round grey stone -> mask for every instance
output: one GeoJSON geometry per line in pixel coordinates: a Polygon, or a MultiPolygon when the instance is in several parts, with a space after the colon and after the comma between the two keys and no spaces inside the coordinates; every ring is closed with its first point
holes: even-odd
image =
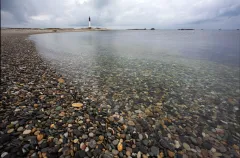
{"type": "Polygon", "coordinates": [[[119,140],[115,140],[111,143],[114,143],[112,144],[116,146],[119,142],[119,140]]]}
{"type": "Polygon", "coordinates": [[[152,146],[151,148],[151,152],[152,152],[154,156],[158,156],[159,154],[159,148],[155,146],[152,146]]]}

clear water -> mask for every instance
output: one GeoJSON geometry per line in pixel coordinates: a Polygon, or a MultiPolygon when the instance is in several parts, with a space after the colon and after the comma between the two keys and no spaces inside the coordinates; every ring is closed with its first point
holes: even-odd
{"type": "Polygon", "coordinates": [[[217,62],[222,64],[240,66],[240,31],[203,31],[197,30],[199,31],[105,31],[99,32],[61,33],[53,34],[35,35],[30,38],[37,40],[37,44],[41,45],[42,48],[54,50],[54,56],[59,55],[67,56],[72,55],[80,56],[86,54],[90,54],[95,55],[101,53],[112,55],[116,55],[131,58],[147,58],[156,60],[162,57],[162,55],[174,55],[186,58],[202,59],[217,62]],[[67,52],[63,54],[59,54],[59,53],[67,52]]]}
{"type": "Polygon", "coordinates": [[[175,117],[180,115],[192,122],[196,128],[200,132],[217,128],[224,128],[234,135],[234,141],[240,141],[240,113],[239,109],[240,97],[240,90],[239,86],[240,80],[240,31],[158,31],[112,31],[60,33],[53,33],[47,34],[33,35],[29,38],[34,41],[40,54],[66,78],[77,86],[83,95],[95,101],[101,106],[110,105],[112,108],[112,113],[125,111],[127,113],[132,112],[130,116],[134,119],[140,111],[146,113],[153,110],[155,123],[165,117],[175,120],[177,124],[186,124],[175,117]],[[198,126],[199,122],[206,124],[205,128],[198,126]],[[229,126],[224,125],[227,122],[229,126]]]}

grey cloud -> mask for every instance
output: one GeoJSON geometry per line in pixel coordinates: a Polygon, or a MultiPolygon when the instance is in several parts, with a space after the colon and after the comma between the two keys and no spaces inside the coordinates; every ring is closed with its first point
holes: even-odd
{"type": "Polygon", "coordinates": [[[236,16],[240,15],[240,4],[233,6],[225,9],[221,14],[220,12],[220,16],[228,16],[229,17],[236,16]]]}
{"type": "Polygon", "coordinates": [[[1,21],[2,25],[7,26],[7,25],[25,27],[82,27],[87,26],[88,20],[88,16],[91,16],[92,20],[92,25],[98,27],[106,27],[115,28],[119,27],[124,28],[130,28],[137,27],[142,28],[146,27],[165,28],[178,28],[179,26],[184,27],[190,26],[199,27],[203,26],[209,28],[219,27],[218,25],[230,17],[236,17],[226,25],[224,22],[224,27],[229,28],[236,28],[240,26],[238,22],[240,13],[240,0],[211,0],[191,1],[191,3],[187,0],[153,0],[150,2],[146,0],[66,0],[1,0],[1,21]]]}
{"type": "Polygon", "coordinates": [[[33,8],[30,1],[13,0],[1,0],[1,10],[9,13],[13,15],[14,19],[18,22],[21,23],[27,22],[28,18],[28,16],[36,14],[36,13],[33,8]],[[29,3],[26,3],[27,2],[29,3]]]}
{"type": "Polygon", "coordinates": [[[105,7],[111,3],[113,3],[113,0],[96,0],[98,1],[93,1],[94,5],[97,9],[101,9],[105,7]]]}

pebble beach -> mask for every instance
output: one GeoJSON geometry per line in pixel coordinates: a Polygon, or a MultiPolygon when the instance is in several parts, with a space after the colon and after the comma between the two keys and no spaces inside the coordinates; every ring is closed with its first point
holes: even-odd
{"type": "MultiPolygon", "coordinates": [[[[130,109],[122,108],[116,112],[109,104],[104,104],[82,93],[80,90],[69,78],[73,77],[55,70],[54,66],[50,65],[48,61],[40,56],[35,47],[34,43],[28,39],[29,35],[37,33],[47,33],[51,31],[32,31],[18,32],[4,31],[1,34],[1,88],[0,123],[0,153],[2,158],[13,157],[50,158],[55,158],[59,157],[64,158],[77,157],[75,158],[94,157],[108,158],[117,157],[133,157],[140,158],[155,157],[162,158],[166,157],[173,158],[236,158],[240,157],[240,132],[239,89],[229,89],[229,94],[225,91],[221,93],[206,97],[198,100],[194,100],[193,94],[202,95],[194,91],[187,90],[189,95],[181,95],[189,100],[188,105],[181,103],[175,104],[171,104],[171,99],[177,94],[168,90],[164,86],[158,89],[154,89],[154,92],[144,93],[140,97],[142,102],[146,101],[149,97],[144,98],[145,95],[154,96],[150,104],[144,107],[131,107],[130,109]],[[221,99],[217,99],[219,95],[225,95],[226,97],[221,99]],[[223,116],[219,116],[219,112],[227,114],[223,116]],[[196,104],[200,106],[187,106],[191,104],[196,104]]],[[[238,73],[231,73],[226,70],[225,74],[234,76],[228,82],[237,84],[240,79],[235,77],[238,73]]],[[[180,68],[173,65],[168,69],[175,69],[181,72],[180,68]]],[[[140,100],[139,97],[133,98],[135,104],[135,99],[140,100]]],[[[234,84],[228,84],[234,87],[234,84]]],[[[143,88],[139,91],[145,91],[143,88]]],[[[192,73],[191,69],[188,73],[192,73]]]]}

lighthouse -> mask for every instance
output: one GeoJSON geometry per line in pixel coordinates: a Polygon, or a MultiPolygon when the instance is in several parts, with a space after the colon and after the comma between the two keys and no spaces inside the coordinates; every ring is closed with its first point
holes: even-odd
{"type": "Polygon", "coordinates": [[[87,28],[91,29],[91,19],[89,15],[89,27],[87,28]]]}

